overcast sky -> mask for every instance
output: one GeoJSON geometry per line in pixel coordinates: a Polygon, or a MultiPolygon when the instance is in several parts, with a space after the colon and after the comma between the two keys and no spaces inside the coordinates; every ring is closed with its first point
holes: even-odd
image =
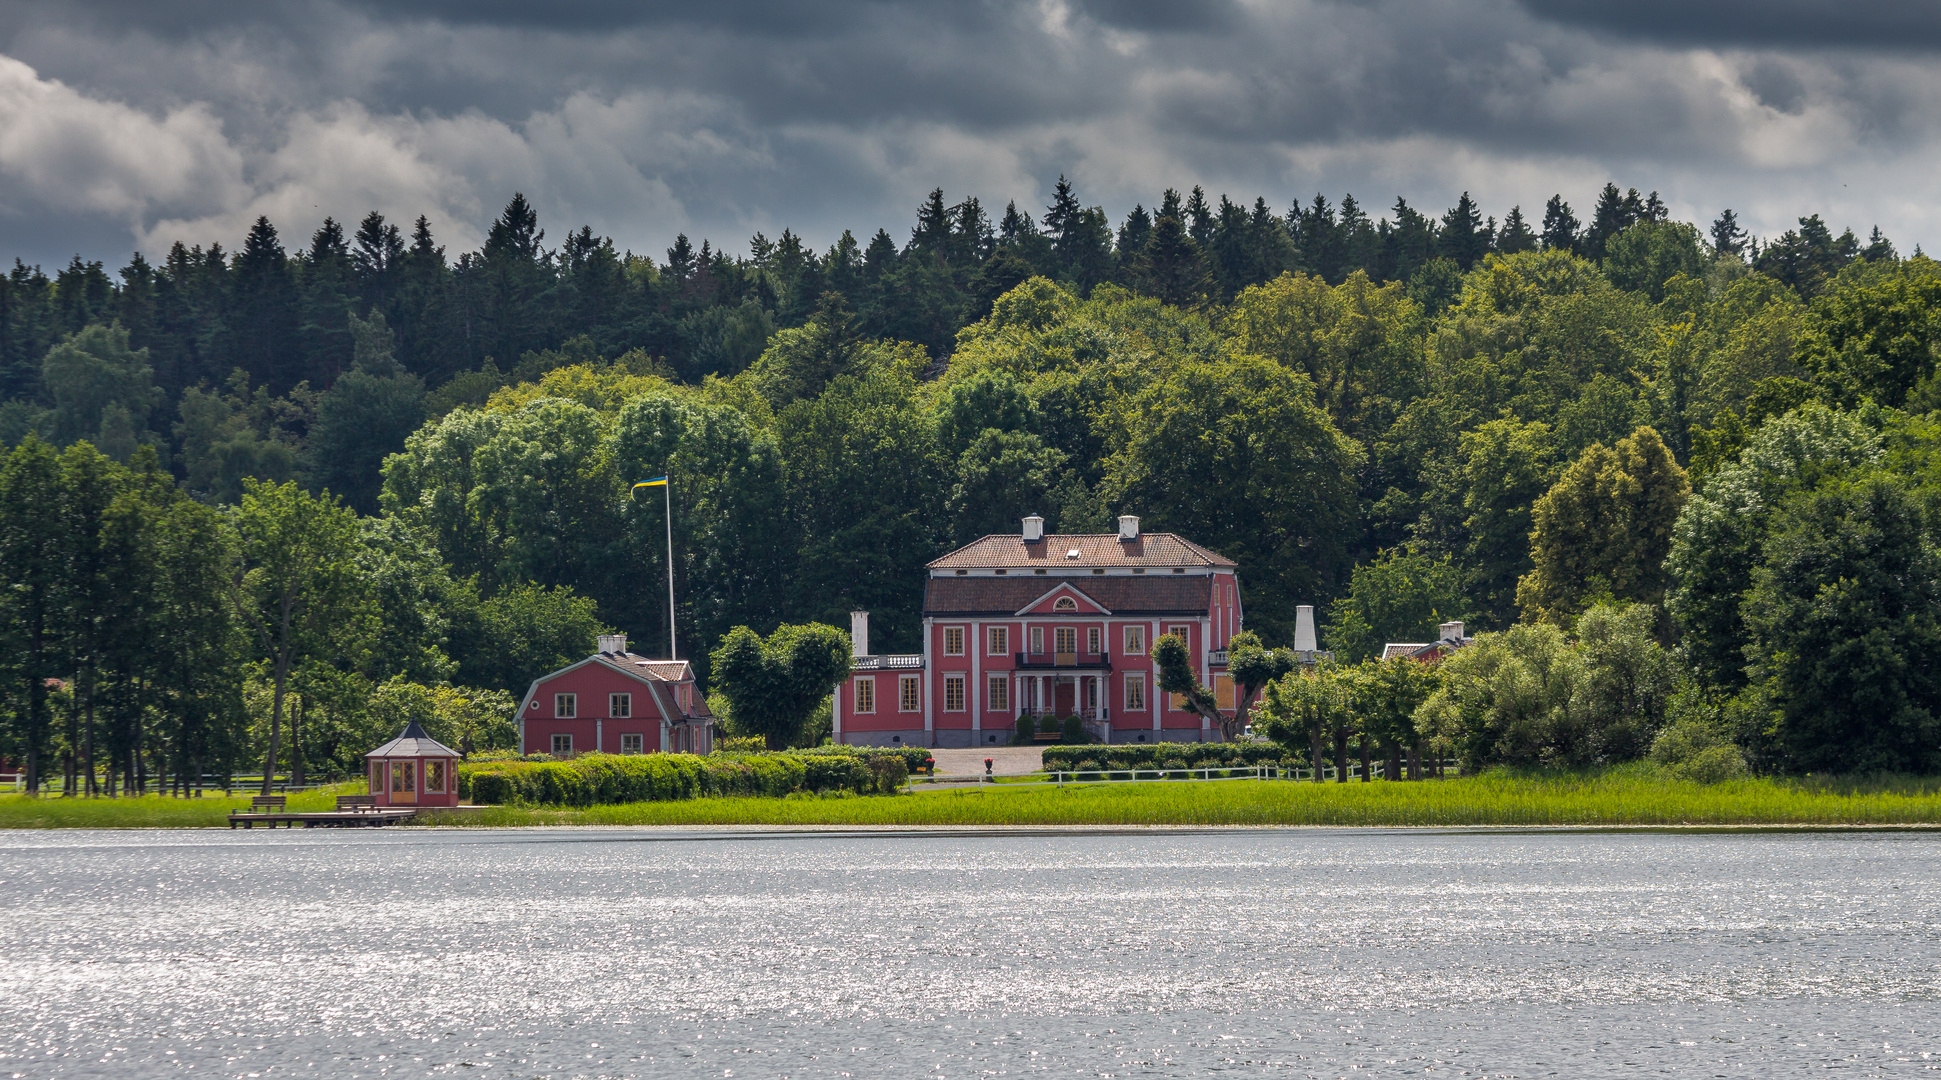
{"type": "Polygon", "coordinates": [[[1940,237],[1941,5],[1883,0],[1207,0],[724,0],[688,5],[590,0],[343,0],[9,0],[0,7],[0,256],[56,266],[77,252],[119,266],[136,247],[154,257],[175,239],[234,247],[259,213],[299,247],[327,214],[352,224],[371,208],[405,221],[425,213],[450,253],[472,248],[515,189],[531,197],[552,240],[583,223],[656,258],[680,231],[741,253],[751,233],[791,228],[821,248],[850,227],[864,240],[879,226],[906,240],[918,201],[939,185],[952,201],[974,193],[996,214],[1010,198],[1039,213],[1061,172],[1116,219],[1171,185],[1273,204],[1350,192],[1373,210],[1401,197],[1439,214],[1466,188],[1496,217],[1518,202],[1533,219],[1557,191],[1584,217],[1604,181],[1660,191],[1678,217],[1705,224],[1728,205],[1758,234],[1775,235],[1809,212],[1864,235],[1876,223],[1906,252],[1940,237]]]}

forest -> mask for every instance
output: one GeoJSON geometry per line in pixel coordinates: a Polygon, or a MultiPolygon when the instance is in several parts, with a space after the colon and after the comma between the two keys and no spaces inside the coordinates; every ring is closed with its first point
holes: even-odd
{"type": "MultiPolygon", "coordinates": [[[[38,784],[93,791],[262,769],[335,776],[411,717],[467,750],[506,745],[515,695],[611,628],[664,655],[667,520],[660,497],[632,499],[632,481],[669,475],[680,649],[708,683],[708,652],[738,625],[760,632],[872,611],[876,651],[916,650],[924,562],[1038,512],[1053,531],[1105,531],[1124,512],[1237,560],[1249,628],[1270,646],[1290,643],[1296,604],[1324,612],[1323,645],[1349,666],[1458,617],[1482,635],[1433,682],[1393,691],[1400,724],[1477,764],[1590,764],[1636,758],[1667,741],[1768,771],[1941,769],[1941,686],[1929,658],[1941,642],[1941,386],[1934,380],[1941,274],[1926,256],[1807,217],[1777,238],[1752,239],[1728,210],[1707,227],[1672,220],[1659,196],[1607,184],[1579,215],[1563,198],[1489,217],[1466,192],[1441,215],[1397,201],[1375,218],[1351,197],[1275,207],[1168,191],[1115,224],[1062,180],[1042,213],[929,195],[904,241],[883,230],[815,252],[791,232],[750,238],[745,257],[681,236],[659,261],[580,228],[550,245],[530,203],[515,194],[478,250],[448,257],[427,220],[326,222],[300,247],[260,219],[236,249],[182,245],[113,270],[78,258],[52,276],[18,262],[0,285],[0,606],[0,755],[38,784]]],[[[1271,687],[1262,715],[1321,739],[1329,708],[1292,682],[1271,687]]]]}

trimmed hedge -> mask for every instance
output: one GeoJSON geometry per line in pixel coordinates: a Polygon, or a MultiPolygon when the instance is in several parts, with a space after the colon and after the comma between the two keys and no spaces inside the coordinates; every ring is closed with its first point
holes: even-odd
{"type": "Polygon", "coordinates": [[[812,748],[781,751],[783,755],[800,757],[835,756],[857,757],[869,762],[881,757],[897,757],[903,761],[907,775],[934,770],[934,757],[928,749],[907,746],[879,747],[844,745],[828,745],[812,748]]]}
{"type": "Polygon", "coordinates": [[[1092,762],[1111,770],[1160,767],[1163,761],[1178,760],[1193,768],[1238,768],[1282,761],[1285,749],[1272,744],[1207,742],[1203,743],[1157,743],[1105,745],[1062,745],[1047,747],[1043,755],[1043,768],[1048,771],[1075,771],[1080,762],[1092,762]]]}
{"type": "Polygon", "coordinates": [[[796,792],[848,791],[857,794],[893,793],[908,779],[900,757],[886,758],[881,766],[852,755],[631,755],[587,754],[568,761],[548,762],[505,761],[459,766],[459,794],[479,804],[519,804],[574,807],[719,796],[781,797],[796,792]]]}

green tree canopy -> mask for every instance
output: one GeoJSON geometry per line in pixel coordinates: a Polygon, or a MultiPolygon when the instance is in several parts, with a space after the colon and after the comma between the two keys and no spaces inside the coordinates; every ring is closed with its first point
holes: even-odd
{"type": "Polygon", "coordinates": [[[770,748],[778,749],[798,741],[809,718],[851,669],[851,643],[847,634],[826,624],[782,625],[765,640],[744,625],[733,628],[721,641],[710,658],[716,684],[730,702],[733,721],[738,733],[763,736],[770,748]]]}

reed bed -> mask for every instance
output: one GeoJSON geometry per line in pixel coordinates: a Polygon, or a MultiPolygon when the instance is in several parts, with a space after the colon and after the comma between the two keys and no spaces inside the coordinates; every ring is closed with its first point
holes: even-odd
{"type": "Polygon", "coordinates": [[[1762,779],[1703,785],[1663,777],[1646,766],[1591,773],[1498,773],[1440,781],[1321,784],[1280,781],[1240,781],[1021,787],[959,790],[864,798],[808,799],[726,798],[600,806],[579,810],[494,808],[464,821],[481,825],[1042,825],[1485,826],[1872,825],[1941,823],[1941,795],[1930,780],[1889,778],[1840,784],[1762,779]]]}
{"type": "MultiPolygon", "coordinates": [[[[252,792],[243,792],[233,798],[214,793],[202,798],[179,798],[157,795],[144,795],[120,798],[0,795],[0,829],[61,828],[175,828],[228,827],[227,814],[236,809],[249,809],[252,792]]],[[[357,783],[289,794],[287,808],[294,813],[334,810],[336,794],[361,794],[364,785],[357,783]]]]}

